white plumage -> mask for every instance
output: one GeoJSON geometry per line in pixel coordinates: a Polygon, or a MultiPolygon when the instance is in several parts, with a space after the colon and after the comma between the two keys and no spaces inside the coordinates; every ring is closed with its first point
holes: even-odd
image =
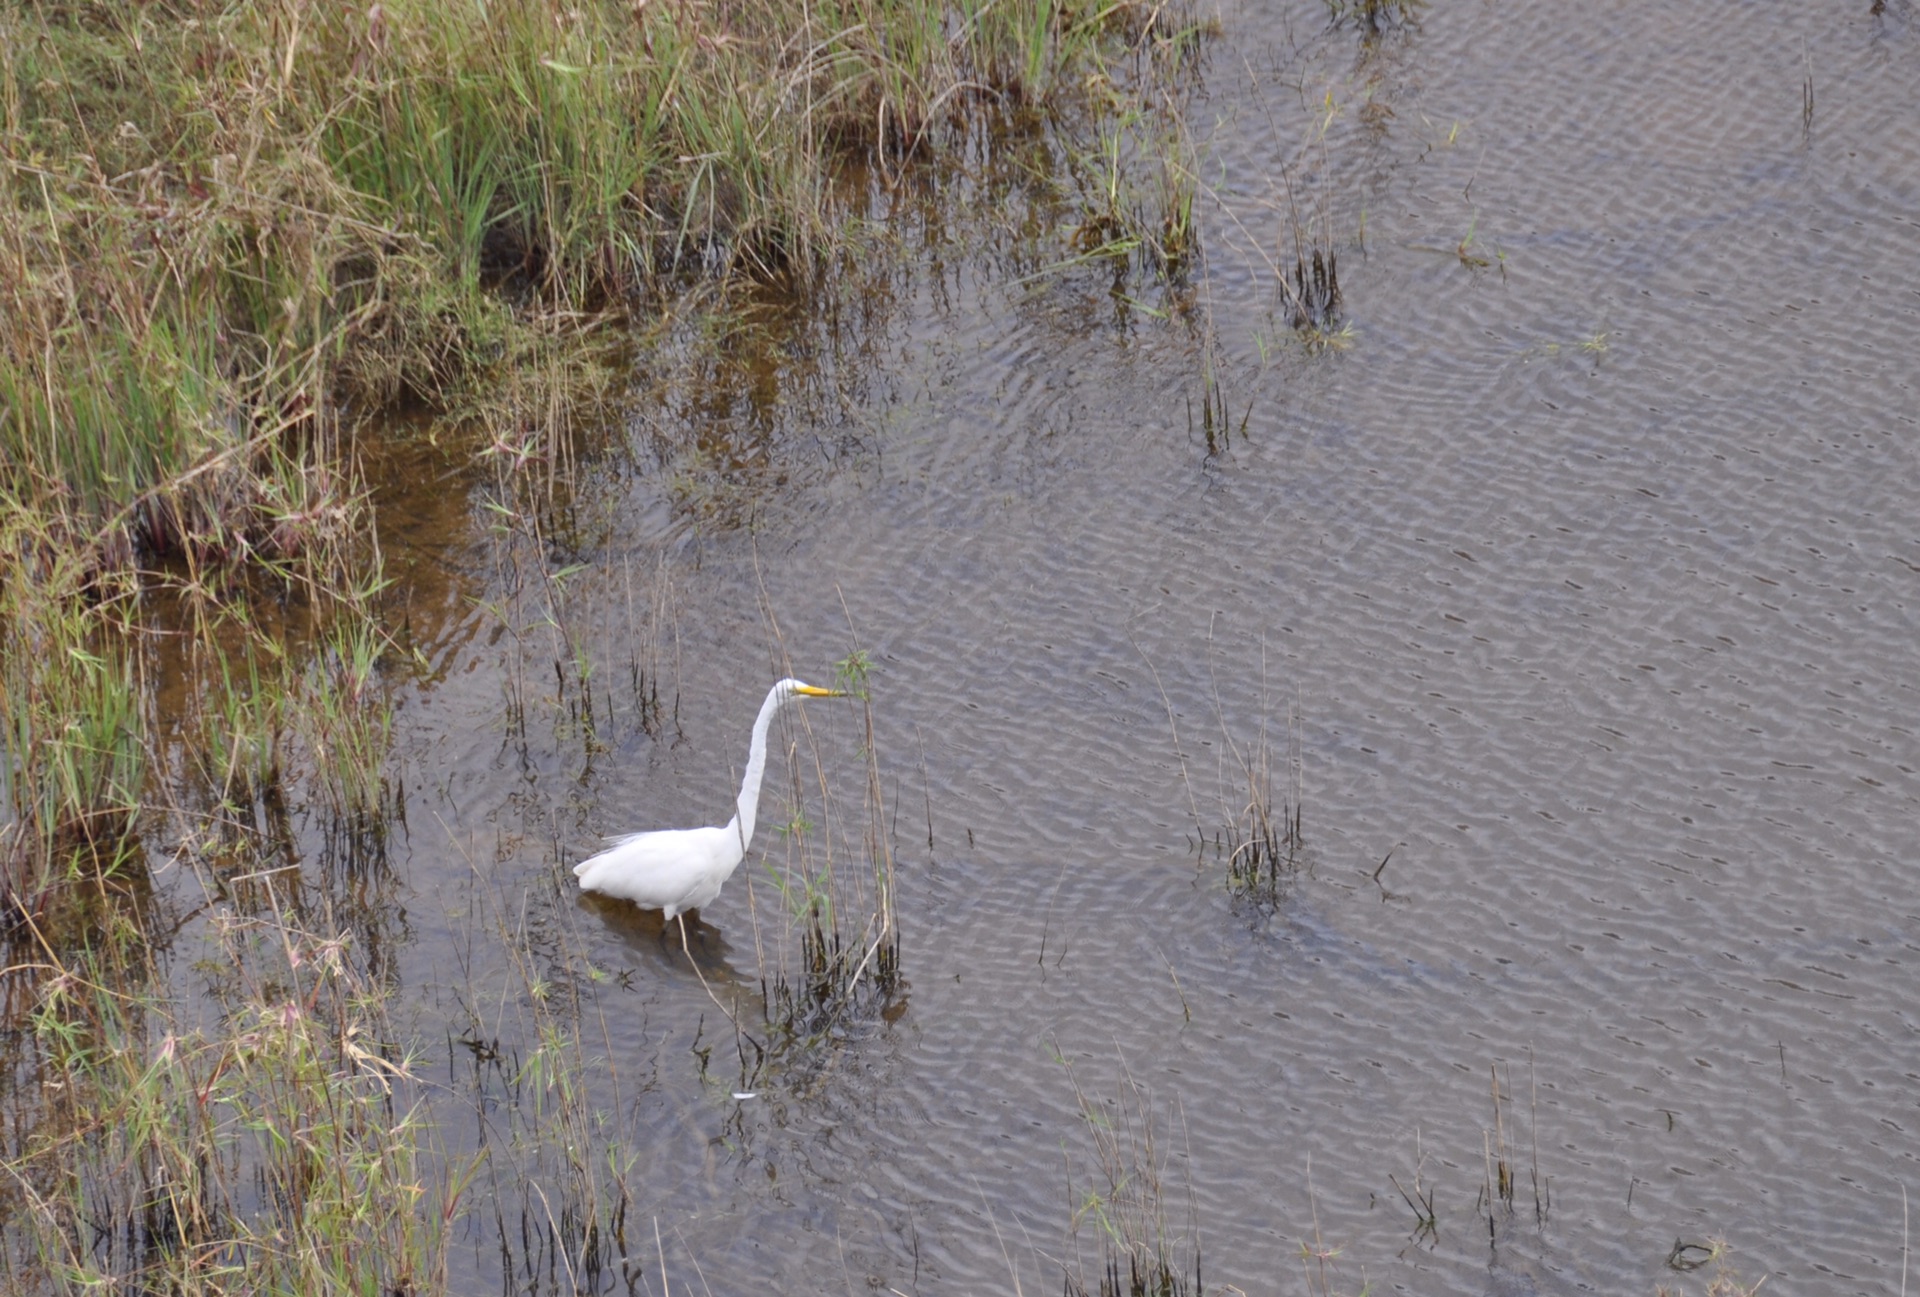
{"type": "Polygon", "coordinates": [[[612,839],[606,849],[573,867],[581,889],[628,900],[643,908],[662,910],[667,921],[712,902],[742,860],[753,836],[770,723],[781,706],[794,696],[843,697],[843,691],[823,689],[790,678],[779,681],[769,691],[754,724],[748,760],[733,819],[726,826],[640,832],[612,839]]]}

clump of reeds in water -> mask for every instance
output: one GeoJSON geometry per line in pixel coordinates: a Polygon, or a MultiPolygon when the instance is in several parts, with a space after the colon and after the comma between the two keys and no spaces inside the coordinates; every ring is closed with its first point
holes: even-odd
{"type": "Polygon", "coordinates": [[[1343,297],[1339,274],[1340,233],[1335,225],[1340,186],[1327,145],[1328,133],[1341,114],[1330,91],[1320,116],[1280,169],[1274,206],[1285,222],[1274,257],[1268,262],[1275,276],[1290,325],[1310,347],[1343,347],[1350,336],[1339,320],[1343,297]]]}
{"type": "Polygon", "coordinates": [[[0,543],[14,568],[0,584],[0,709],[6,720],[0,739],[0,781],[7,821],[0,825],[0,897],[16,915],[31,915],[48,890],[70,877],[112,875],[130,858],[146,771],[143,682],[126,631],[137,601],[130,583],[95,577],[81,558],[34,527],[35,517],[0,497],[0,543]]]}
{"type": "Polygon", "coordinates": [[[1077,189],[1081,214],[1070,241],[1072,258],[1065,264],[1106,263],[1122,278],[1132,265],[1167,282],[1181,278],[1199,248],[1194,206],[1200,188],[1193,141],[1182,110],[1189,91],[1198,78],[1205,38],[1217,29],[1217,20],[1201,19],[1187,3],[1113,8],[1134,51],[1124,75],[1116,67],[1098,79],[1097,92],[1089,96],[1087,140],[1083,145],[1070,139],[1064,153],[1069,178],[1077,189]]]}
{"type": "MultiPolygon", "coordinates": [[[[792,712],[808,735],[821,819],[819,829],[797,812],[782,832],[788,847],[786,867],[767,869],[783,903],[779,929],[768,942],[756,917],[755,944],[760,949],[763,1009],[776,1052],[817,1042],[885,1013],[903,990],[890,827],[886,819],[869,688],[871,667],[866,651],[856,650],[836,665],[838,685],[860,701],[862,726],[863,808],[858,829],[851,828],[833,796],[825,756],[803,712],[792,712]]],[[[790,748],[790,766],[796,779],[791,805],[803,806],[798,781],[802,767],[790,748]]]]}
{"type": "Polygon", "coordinates": [[[1119,1096],[1106,1100],[1088,1096],[1068,1063],[1067,1072],[1093,1151],[1093,1170],[1077,1191],[1071,1181],[1073,1258],[1062,1274],[1064,1297],[1200,1297],[1204,1292],[1200,1247],[1191,1220],[1183,1234],[1169,1227],[1164,1178],[1166,1167],[1150,1095],[1130,1074],[1124,1074],[1119,1096]],[[1099,1239],[1099,1263],[1090,1282],[1080,1252],[1081,1231],[1092,1226],[1099,1239]]]}
{"type": "Polygon", "coordinates": [[[470,986],[462,999],[465,1020],[447,1038],[450,1086],[476,1124],[471,1139],[487,1154],[473,1175],[482,1205],[468,1230],[490,1238],[505,1289],[526,1293],[634,1291],[648,1240],[628,1233],[638,1158],[630,1143],[629,1119],[634,1094],[617,1052],[607,1044],[605,1009],[590,989],[609,975],[595,968],[575,930],[525,907],[518,888],[479,890],[484,917],[505,957],[499,986],[470,986]]]}
{"type": "Polygon", "coordinates": [[[1338,277],[1337,252],[1332,246],[1310,245],[1296,238],[1295,254],[1288,276],[1288,296],[1292,311],[1292,324],[1298,330],[1325,332],[1334,324],[1341,299],[1338,277]]]}
{"type": "Polygon", "coordinates": [[[1283,167],[1292,255],[1276,269],[1292,327],[1311,343],[1331,340],[1337,335],[1339,310],[1342,298],[1338,274],[1337,242],[1334,232],[1330,186],[1325,177],[1328,167],[1324,144],[1328,122],[1323,120],[1314,143],[1319,149],[1319,166],[1311,173],[1318,178],[1309,183],[1305,165],[1283,167]],[[1307,200],[1313,207],[1304,217],[1295,192],[1297,180],[1310,191],[1307,200]]]}
{"type": "MultiPolygon", "coordinates": [[[[1490,1078],[1493,1126],[1484,1133],[1485,1175],[1476,1208],[1484,1207],[1490,1243],[1497,1243],[1496,1208],[1501,1219],[1511,1220],[1516,1214],[1519,1163],[1517,1143],[1509,1138],[1511,1123],[1505,1106],[1511,1102],[1510,1066],[1504,1083],[1498,1063],[1490,1065],[1490,1078]]],[[[1535,1224],[1544,1228],[1551,1211],[1551,1179],[1543,1179],[1539,1168],[1537,1086],[1530,1053],[1529,1066],[1532,1097],[1529,1108],[1530,1161],[1529,1166],[1535,1224]]],[[[1427,1201],[1428,1217],[1433,1216],[1430,1197],[1427,1201]]]]}
{"type": "Polygon", "coordinates": [[[888,1003],[900,983],[898,930],[876,934],[875,941],[851,944],[821,903],[813,902],[801,920],[798,968],[781,970],[763,991],[766,1016],[789,1039],[806,1040],[824,1037],[843,1021],[863,1017],[864,1007],[888,1003]]]}
{"type": "Polygon", "coordinates": [[[1351,23],[1368,36],[1377,36],[1385,32],[1412,24],[1427,0],[1325,0],[1331,23],[1336,27],[1351,23]]]}
{"type": "Polygon", "coordinates": [[[1263,729],[1262,736],[1242,748],[1223,727],[1222,738],[1228,757],[1223,759],[1222,820],[1211,830],[1196,828],[1197,853],[1202,863],[1213,862],[1223,867],[1228,895],[1266,911],[1275,908],[1308,864],[1302,824],[1303,765],[1297,721],[1291,716],[1282,776],[1284,790],[1275,803],[1275,756],[1263,729]],[[1223,762],[1229,758],[1236,767],[1237,797],[1229,793],[1223,762]]]}
{"type": "Polygon", "coordinates": [[[0,1220],[0,1258],[9,1292],[133,1291],[182,1293],[434,1291],[445,1283],[448,1234],[466,1184],[464,1168],[431,1165],[425,1144],[427,1118],[412,1094],[412,1060],[393,1043],[383,986],[358,966],[363,954],[351,938],[303,927],[280,898],[252,918],[218,907],[207,952],[216,998],[197,1013],[169,986],[145,916],[127,904],[94,916],[94,934],[76,950],[58,930],[35,928],[31,962],[15,962],[7,978],[34,980],[29,1037],[38,1068],[54,1083],[17,1089],[8,1099],[16,1122],[9,1146],[12,1202],[0,1220]]]}
{"type": "Polygon", "coordinates": [[[626,428],[614,388],[629,376],[614,352],[615,331],[601,328],[590,338],[565,329],[553,336],[527,337],[517,368],[469,412],[488,437],[480,458],[492,471],[481,500],[491,518],[492,596],[480,605],[512,639],[505,679],[507,732],[528,760],[531,719],[547,719],[555,742],[574,747],[588,765],[618,745],[623,729],[658,738],[676,717],[665,647],[673,635],[674,589],[666,556],[658,557],[651,579],[637,583],[632,565],[623,561],[617,581],[581,561],[555,566],[554,553],[576,554],[605,547],[612,520],[593,478],[594,462],[626,428]],[[621,657],[604,656],[606,645],[621,645],[621,657]]]}
{"type": "Polygon", "coordinates": [[[1304,865],[1300,806],[1284,802],[1277,810],[1258,798],[1250,803],[1238,818],[1220,826],[1211,837],[1201,837],[1201,855],[1224,861],[1226,886],[1231,896],[1268,906],[1276,905],[1304,865]]]}

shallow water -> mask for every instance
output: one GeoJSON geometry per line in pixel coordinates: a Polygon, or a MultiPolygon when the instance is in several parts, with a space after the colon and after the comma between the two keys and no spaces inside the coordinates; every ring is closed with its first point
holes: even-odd
{"type": "MultiPolygon", "coordinates": [[[[1303,1239],[1340,1248],[1336,1291],[1653,1291],[1675,1239],[1729,1238],[1746,1279],[1831,1292],[1893,1292],[1902,1266],[1902,1186],[1920,1187],[1920,1032],[1910,999],[1920,920],[1906,871],[1916,813],[1915,347],[1920,344],[1920,24],[1908,8],[1435,3],[1417,25],[1368,46],[1311,3],[1230,5],[1192,121],[1204,141],[1203,266],[1188,313],[1168,322],[1116,298],[1104,271],[1039,276],[968,226],[876,200],[909,251],[835,349],[803,316],[734,349],[668,342],[639,372],[615,446],[584,450],[562,526],[530,547],[489,538],[488,487],[424,451],[382,500],[381,533],[428,676],[404,689],[397,728],[407,825],[390,847],[383,953],[425,1041],[470,1031],[475,989],[510,981],[496,926],[523,926],[557,965],[569,948],[612,976],[585,988],[603,1104],[633,1157],[628,1242],[646,1283],[727,1292],[1050,1290],[1089,1153],[1072,1079],[1104,1103],[1130,1078],[1152,1096],[1173,1224],[1197,1220],[1209,1291],[1295,1289],[1303,1239]],[[899,870],[906,1010],[747,1101],[732,1098],[713,999],[652,923],[578,898],[562,875],[604,833],[724,818],[752,713],[776,673],[826,680],[852,638],[872,652],[874,714],[899,870]],[[1192,842],[1232,821],[1246,798],[1236,759],[1266,751],[1281,798],[1296,749],[1310,869],[1270,914],[1233,900],[1192,842]],[[1290,251],[1286,173],[1298,210],[1340,232],[1345,345],[1311,353],[1292,338],[1270,261],[1290,251]],[[597,751],[554,683],[548,641],[494,612],[541,562],[566,577],[582,653],[599,667],[597,751]],[[1482,1206],[1496,1068],[1520,1187],[1512,1215],[1482,1206]],[[1210,448],[1198,422],[1214,366],[1232,435],[1210,448]],[[641,669],[658,678],[668,723],[644,726],[629,684],[641,669]],[[1438,1235],[1421,1235],[1395,1184],[1433,1189],[1438,1235]],[[1330,90],[1339,109],[1322,145],[1307,145],[1330,90]],[[1534,1162],[1552,1203],[1535,1219],[1534,1162]]],[[[743,872],[701,918],[702,967],[756,980],[755,920],[773,897],[743,872]]],[[[493,1221],[477,1219],[461,1248],[461,1288],[502,1283],[493,1221]]],[[[825,751],[858,748],[855,708],[806,704],[825,751]]]]}

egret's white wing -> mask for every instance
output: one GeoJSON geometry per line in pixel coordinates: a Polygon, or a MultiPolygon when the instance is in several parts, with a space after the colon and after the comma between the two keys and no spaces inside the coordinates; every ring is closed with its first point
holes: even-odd
{"type": "Polygon", "coordinates": [[[742,857],[737,835],[717,826],[704,828],[642,832],[621,837],[603,851],[573,867],[581,888],[628,900],[644,908],[664,910],[668,918],[711,901],[742,857]]]}

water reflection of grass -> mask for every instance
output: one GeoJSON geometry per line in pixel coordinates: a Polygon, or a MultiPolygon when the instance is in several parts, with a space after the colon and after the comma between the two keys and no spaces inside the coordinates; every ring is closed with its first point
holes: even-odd
{"type": "Polygon", "coordinates": [[[1426,0],[1324,0],[1330,20],[1335,26],[1350,24],[1369,37],[1377,37],[1385,33],[1414,23],[1420,10],[1426,6],[1426,0]]]}

